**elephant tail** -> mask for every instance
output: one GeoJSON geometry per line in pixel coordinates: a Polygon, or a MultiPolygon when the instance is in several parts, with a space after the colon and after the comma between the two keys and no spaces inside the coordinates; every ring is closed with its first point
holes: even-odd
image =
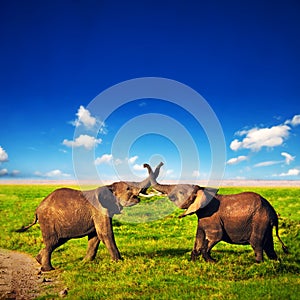
{"type": "Polygon", "coordinates": [[[286,246],[285,245],[281,239],[279,235],[278,228],[278,222],[277,220],[276,224],[274,224],[276,232],[276,235],[278,239],[282,246],[282,248],[284,252],[284,253],[289,254],[288,247],[286,246]]]}
{"type": "Polygon", "coordinates": [[[36,215],[35,213],[35,218],[33,222],[30,224],[26,226],[23,226],[19,229],[18,229],[14,231],[19,233],[27,231],[28,229],[37,223],[38,219],[37,213],[36,215]]]}

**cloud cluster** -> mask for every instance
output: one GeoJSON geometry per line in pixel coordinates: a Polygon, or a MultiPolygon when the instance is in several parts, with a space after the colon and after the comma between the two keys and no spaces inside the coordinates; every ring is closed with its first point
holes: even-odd
{"type": "MultiPolygon", "coordinates": [[[[85,108],[81,105],[78,110],[76,114],[77,118],[76,120],[71,122],[71,124],[77,127],[81,126],[87,130],[93,130],[97,129],[99,133],[105,134],[106,132],[105,126],[104,122],[99,121],[96,117],[92,116],[89,110],[85,108]]],[[[81,134],[73,140],[64,139],[62,144],[68,147],[82,147],[86,149],[86,150],[90,150],[97,146],[97,145],[102,143],[102,139],[89,134],[81,134]]]]}
{"type": "Polygon", "coordinates": [[[248,130],[244,130],[237,133],[240,137],[245,136],[242,140],[235,139],[230,143],[230,148],[235,151],[242,149],[248,149],[254,151],[259,151],[262,147],[266,147],[270,148],[282,145],[285,140],[289,137],[290,131],[291,128],[287,125],[283,124],[283,125],[274,126],[270,128],[255,128],[248,130]]]}
{"type": "MultiPolygon", "coordinates": [[[[285,142],[289,137],[291,133],[293,127],[300,125],[300,115],[295,115],[292,119],[286,120],[284,123],[270,127],[266,127],[262,128],[255,127],[251,129],[239,131],[235,135],[241,138],[235,138],[230,144],[230,149],[236,152],[236,151],[245,149],[250,150],[252,154],[257,153],[264,148],[268,149],[272,149],[279,146],[283,146],[285,142]]],[[[296,158],[290,154],[286,152],[281,152],[281,156],[285,159],[281,160],[264,161],[254,165],[255,168],[272,166],[278,164],[286,165],[290,165],[296,158]]],[[[227,165],[232,165],[237,164],[243,161],[250,159],[250,156],[241,155],[237,157],[232,158],[227,161],[227,165]]],[[[273,176],[277,176],[281,177],[286,176],[298,176],[300,172],[296,167],[287,171],[273,176]]]]}
{"type": "MultiPolygon", "coordinates": [[[[5,176],[13,176],[11,177],[17,176],[20,172],[21,171],[15,170],[14,170],[10,172],[7,168],[3,168],[1,169],[0,170],[0,177],[5,176]]],[[[3,162],[4,163],[9,161],[7,152],[5,151],[3,147],[0,146],[0,166],[3,162]]]]}

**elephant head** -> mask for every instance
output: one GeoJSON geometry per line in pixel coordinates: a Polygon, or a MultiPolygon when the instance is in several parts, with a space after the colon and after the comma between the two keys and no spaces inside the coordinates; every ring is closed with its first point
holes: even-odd
{"type": "MultiPolygon", "coordinates": [[[[139,196],[141,193],[145,193],[147,189],[151,186],[150,174],[147,178],[140,182],[129,182],[125,181],[115,182],[109,185],[103,186],[91,191],[84,191],[83,193],[86,199],[95,207],[107,213],[111,216],[115,214],[120,214],[123,207],[129,207],[138,204],[140,201],[139,196]]],[[[158,165],[154,173],[151,173],[151,177],[154,181],[158,177],[160,168],[158,165]]]]}
{"type": "Polygon", "coordinates": [[[189,184],[160,184],[155,180],[158,176],[160,168],[164,163],[160,163],[156,168],[157,169],[153,172],[149,164],[144,164],[144,167],[148,169],[149,174],[152,187],[158,191],[163,193],[167,195],[170,200],[178,207],[187,210],[179,217],[183,217],[187,215],[192,214],[204,207],[208,205],[213,198],[216,193],[217,193],[218,189],[213,188],[201,187],[199,185],[189,184]]]}

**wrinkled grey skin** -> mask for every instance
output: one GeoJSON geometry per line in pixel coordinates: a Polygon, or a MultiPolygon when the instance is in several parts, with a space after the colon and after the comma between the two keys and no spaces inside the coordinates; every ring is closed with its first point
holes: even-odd
{"type": "Polygon", "coordinates": [[[171,201],[173,201],[178,207],[188,209],[180,217],[196,213],[198,220],[198,225],[194,247],[191,256],[193,262],[201,254],[205,261],[214,262],[215,260],[211,257],[210,252],[214,245],[221,241],[234,244],[250,244],[254,250],[256,262],[263,262],[263,251],[271,259],[277,260],[277,254],[275,253],[272,232],[273,225],[275,227],[277,236],[285,253],[288,253],[287,248],[281,240],[278,234],[278,218],[274,209],[268,201],[258,194],[251,192],[247,192],[231,195],[224,195],[214,194],[218,190],[203,188],[196,185],[161,185],[157,183],[154,176],[151,178],[152,171],[150,165],[143,165],[148,169],[153,187],[159,191],[167,194],[171,201]],[[197,199],[197,193],[202,192],[202,202],[207,198],[204,206],[196,205],[197,199]]]}
{"type": "Polygon", "coordinates": [[[80,238],[88,235],[88,248],[84,260],[93,260],[96,255],[100,241],[104,243],[108,250],[112,259],[116,261],[122,259],[115,241],[112,224],[112,218],[114,214],[121,214],[122,207],[136,205],[139,201],[138,196],[141,191],[147,189],[150,185],[150,179],[148,178],[141,183],[129,182],[118,182],[89,191],[82,191],[65,188],[57,189],[45,198],[40,204],[36,210],[34,222],[31,224],[16,231],[23,232],[38,222],[39,222],[45,246],[39,253],[36,258],[41,265],[42,271],[49,271],[54,269],[51,263],[51,253],[58,247],[73,238],[80,238]]]}

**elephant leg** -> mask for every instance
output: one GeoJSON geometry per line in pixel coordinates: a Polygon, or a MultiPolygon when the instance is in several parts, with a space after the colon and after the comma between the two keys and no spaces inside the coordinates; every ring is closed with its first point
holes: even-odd
{"type": "Polygon", "coordinates": [[[121,260],[122,259],[119,251],[116,244],[113,231],[112,224],[112,218],[111,218],[106,215],[102,214],[99,212],[98,214],[94,215],[94,223],[98,237],[105,245],[107,248],[110,254],[111,258],[115,261],[121,260]]]}
{"type": "Polygon", "coordinates": [[[44,248],[41,250],[40,251],[36,257],[37,262],[40,264],[41,264],[41,270],[44,271],[49,271],[54,270],[54,268],[51,263],[51,257],[52,253],[56,248],[65,243],[68,239],[58,239],[60,240],[54,239],[45,239],[44,237],[45,248],[44,248]]]}
{"type": "Polygon", "coordinates": [[[252,247],[254,251],[255,255],[255,259],[257,263],[263,262],[263,247],[261,239],[256,238],[252,238],[251,240],[250,238],[250,244],[252,247]]]}
{"type": "Polygon", "coordinates": [[[191,254],[191,260],[194,261],[195,261],[200,254],[204,255],[203,254],[203,250],[205,242],[205,233],[203,229],[198,226],[197,229],[195,240],[194,247],[191,254]]]}
{"type": "Polygon", "coordinates": [[[191,260],[194,261],[195,261],[200,254],[201,254],[205,261],[212,262],[216,261],[211,257],[209,252],[212,247],[214,244],[211,246],[210,247],[211,242],[206,238],[206,235],[204,229],[199,226],[198,226],[196,235],[195,242],[193,250],[191,254],[191,260]]]}
{"type": "Polygon", "coordinates": [[[263,259],[264,238],[266,234],[267,230],[267,224],[264,222],[260,222],[259,220],[255,220],[252,230],[252,234],[251,234],[249,242],[253,249],[255,254],[255,259],[257,263],[263,262],[264,258],[263,259]]]}
{"type": "Polygon", "coordinates": [[[207,246],[205,260],[208,262],[216,262],[216,260],[215,259],[211,257],[210,253],[212,249],[220,240],[219,239],[217,240],[212,240],[214,241],[208,240],[207,241],[207,246]]]}
{"type": "Polygon", "coordinates": [[[269,259],[276,260],[278,259],[277,255],[274,249],[274,245],[272,233],[272,227],[269,227],[266,233],[266,237],[265,242],[263,248],[263,249],[267,255],[269,259]]]}
{"type": "Polygon", "coordinates": [[[96,232],[94,232],[88,235],[88,247],[87,252],[84,258],[84,260],[88,260],[89,261],[94,260],[95,257],[97,252],[100,241],[98,237],[96,232]]]}

